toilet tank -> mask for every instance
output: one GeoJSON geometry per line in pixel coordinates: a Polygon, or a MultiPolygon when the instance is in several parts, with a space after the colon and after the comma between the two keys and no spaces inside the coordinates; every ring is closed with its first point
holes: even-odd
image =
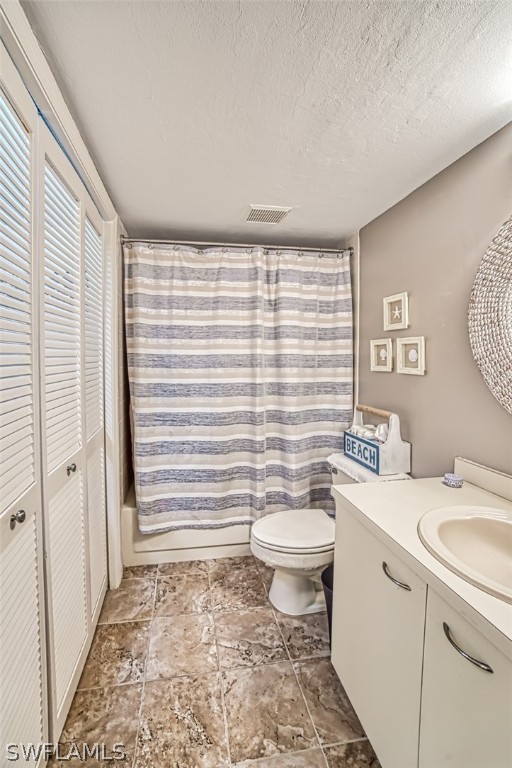
{"type": "Polygon", "coordinates": [[[410,475],[404,473],[400,473],[392,475],[378,475],[369,469],[357,463],[351,458],[341,453],[330,454],[327,460],[331,469],[332,481],[332,486],[357,483],[380,482],[399,480],[407,480],[412,479],[410,475]]]}
{"type": "Polygon", "coordinates": [[[350,484],[354,484],[359,482],[349,476],[339,469],[333,467],[331,468],[332,478],[332,486],[350,484]]]}

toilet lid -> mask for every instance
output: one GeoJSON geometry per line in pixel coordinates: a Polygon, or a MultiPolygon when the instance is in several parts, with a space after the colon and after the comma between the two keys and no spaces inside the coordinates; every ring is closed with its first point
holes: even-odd
{"type": "Polygon", "coordinates": [[[253,524],[252,533],[255,539],[266,545],[286,550],[319,550],[332,548],[334,544],[335,532],[335,523],[322,509],[302,509],[300,510],[286,510],[268,515],[253,524]]]}

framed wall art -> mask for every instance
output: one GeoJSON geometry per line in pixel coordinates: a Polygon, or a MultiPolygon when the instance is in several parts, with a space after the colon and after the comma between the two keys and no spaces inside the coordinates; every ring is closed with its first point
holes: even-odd
{"type": "Polygon", "coordinates": [[[386,339],[370,340],[370,371],[391,372],[393,368],[392,339],[388,338],[386,339]]]}
{"type": "Polygon", "coordinates": [[[409,327],[408,306],[408,294],[405,292],[383,298],[383,311],[384,329],[385,331],[405,329],[409,327]]]}
{"type": "Polygon", "coordinates": [[[425,355],[425,337],[405,337],[397,339],[397,372],[403,374],[424,375],[426,366],[425,355]]]}

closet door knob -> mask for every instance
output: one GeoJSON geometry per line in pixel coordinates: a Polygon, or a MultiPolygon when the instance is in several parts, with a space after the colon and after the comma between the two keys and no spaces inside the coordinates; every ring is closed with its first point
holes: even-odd
{"type": "Polygon", "coordinates": [[[23,523],[26,518],[26,513],[24,510],[20,510],[16,513],[13,513],[10,518],[10,527],[12,531],[18,523],[23,523]]]}
{"type": "Polygon", "coordinates": [[[70,474],[76,472],[77,468],[77,467],[76,463],[72,463],[71,465],[67,466],[67,475],[70,476],[70,474]]]}

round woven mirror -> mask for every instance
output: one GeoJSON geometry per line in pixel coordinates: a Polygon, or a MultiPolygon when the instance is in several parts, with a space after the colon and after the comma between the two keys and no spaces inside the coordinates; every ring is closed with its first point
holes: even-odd
{"type": "Polygon", "coordinates": [[[469,334],[473,355],[488,387],[496,399],[508,412],[512,414],[512,216],[502,227],[486,251],[476,276],[471,295],[468,316],[469,334]]]}

